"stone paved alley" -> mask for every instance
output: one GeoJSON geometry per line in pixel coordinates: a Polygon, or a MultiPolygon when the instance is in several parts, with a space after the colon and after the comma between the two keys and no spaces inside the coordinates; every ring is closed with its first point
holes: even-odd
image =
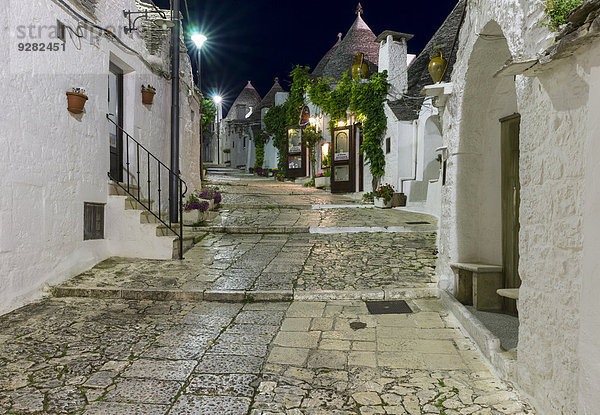
{"type": "Polygon", "coordinates": [[[290,183],[282,183],[239,174],[209,176],[224,194],[222,211],[204,226],[193,229],[198,243],[186,253],[184,261],[161,261],[112,258],[54,288],[50,297],[0,317],[0,412],[14,414],[217,414],[221,415],[322,414],[530,414],[534,412],[512,387],[497,378],[435,294],[436,218],[416,213],[360,207],[359,201],[290,183]],[[394,299],[405,299],[414,313],[370,315],[364,300],[394,299]]]}

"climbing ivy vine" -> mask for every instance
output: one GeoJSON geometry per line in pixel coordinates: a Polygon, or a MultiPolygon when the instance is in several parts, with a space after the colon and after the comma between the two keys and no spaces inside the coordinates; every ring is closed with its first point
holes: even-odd
{"type": "Polygon", "coordinates": [[[331,89],[329,85],[333,83],[332,80],[319,79],[311,84],[308,89],[309,99],[331,117],[329,128],[333,129],[337,121],[346,119],[348,110],[356,113],[358,120],[362,122],[362,131],[363,141],[361,148],[369,165],[374,181],[374,187],[384,173],[385,163],[385,156],[381,146],[381,141],[387,127],[387,119],[385,115],[384,105],[389,87],[387,80],[387,71],[373,74],[367,82],[362,82],[352,79],[346,72],[338,84],[336,89],[331,89]]]}
{"type": "Polygon", "coordinates": [[[255,149],[255,159],[254,168],[257,169],[262,168],[264,163],[265,149],[265,145],[269,138],[269,135],[264,131],[260,131],[254,139],[255,149]]]}
{"type": "Polygon", "coordinates": [[[267,134],[273,138],[273,146],[277,149],[279,154],[278,169],[282,172],[287,172],[287,148],[286,150],[287,142],[288,110],[285,105],[271,107],[267,112],[264,117],[265,130],[267,134]]]}
{"type": "Polygon", "coordinates": [[[305,66],[296,66],[291,73],[292,82],[288,101],[284,105],[272,107],[266,114],[264,120],[266,133],[273,137],[275,146],[279,153],[279,170],[287,171],[287,127],[298,125],[301,110],[307,95],[312,103],[321,108],[324,113],[330,116],[330,130],[334,127],[337,121],[347,119],[347,110],[356,113],[358,119],[362,124],[362,131],[363,141],[361,148],[374,179],[374,187],[384,173],[385,163],[385,156],[381,146],[381,141],[387,127],[387,120],[384,109],[384,105],[389,87],[387,80],[387,71],[373,74],[366,82],[352,79],[347,71],[334,89],[329,86],[336,82],[325,78],[312,79],[309,73],[310,68],[305,66]]]}

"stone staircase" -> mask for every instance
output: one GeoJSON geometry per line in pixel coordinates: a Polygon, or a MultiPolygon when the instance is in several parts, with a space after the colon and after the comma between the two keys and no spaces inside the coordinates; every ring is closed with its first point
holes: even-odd
{"type": "MultiPolygon", "coordinates": [[[[168,223],[167,212],[152,211],[156,216],[151,213],[139,202],[127,194],[125,190],[118,186],[115,182],[109,181],[109,194],[107,206],[107,217],[105,221],[107,228],[108,238],[121,243],[120,256],[154,259],[175,259],[179,257],[179,241],[176,234],[158,220],[157,216],[168,223]]],[[[184,253],[194,245],[195,233],[186,233],[184,227],[183,247],[184,253]]],[[[154,208],[157,204],[153,200],[142,199],[143,203],[154,208]]],[[[138,190],[138,186],[129,184],[130,191],[135,194],[138,190]]],[[[173,225],[178,228],[178,223],[173,225]]]]}

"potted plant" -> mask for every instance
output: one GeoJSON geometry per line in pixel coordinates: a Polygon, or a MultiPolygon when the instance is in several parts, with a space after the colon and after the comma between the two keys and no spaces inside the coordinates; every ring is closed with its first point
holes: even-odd
{"type": "Polygon", "coordinates": [[[73,113],[78,114],[82,113],[84,108],[85,103],[88,99],[86,92],[83,88],[73,88],[71,92],[66,92],[68,103],[68,110],[73,113]]]}
{"type": "Polygon", "coordinates": [[[197,224],[203,222],[206,218],[206,213],[209,209],[210,205],[208,201],[199,199],[196,193],[192,193],[184,205],[183,214],[183,223],[188,226],[197,224]]]}
{"type": "Polygon", "coordinates": [[[278,181],[282,181],[282,183],[285,179],[285,173],[281,172],[277,172],[275,176],[278,181]]]}
{"type": "Polygon", "coordinates": [[[374,206],[381,208],[392,208],[392,200],[394,193],[394,189],[392,185],[387,183],[379,186],[373,193],[374,199],[374,206]]]}
{"type": "Polygon", "coordinates": [[[198,199],[208,200],[210,205],[208,210],[212,210],[219,206],[222,199],[222,196],[217,187],[210,187],[196,192],[195,195],[198,199]]]}
{"type": "Polygon", "coordinates": [[[141,88],[142,98],[142,103],[146,105],[152,105],[154,96],[156,93],[156,89],[152,86],[149,84],[146,86],[142,84],[141,88]]]}
{"type": "Polygon", "coordinates": [[[448,64],[447,60],[443,56],[441,46],[437,45],[433,47],[430,56],[431,59],[428,66],[428,70],[432,79],[434,83],[438,83],[442,81],[448,64]]]}
{"type": "Polygon", "coordinates": [[[320,188],[329,187],[330,185],[330,181],[331,171],[328,169],[321,173],[318,173],[315,178],[315,186],[316,188],[320,188]]]}

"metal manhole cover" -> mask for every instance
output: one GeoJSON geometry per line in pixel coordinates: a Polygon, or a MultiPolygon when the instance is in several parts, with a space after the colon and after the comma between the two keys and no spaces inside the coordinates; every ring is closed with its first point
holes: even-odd
{"type": "Polygon", "coordinates": [[[412,222],[406,222],[406,224],[411,225],[419,225],[430,224],[430,222],[422,221],[416,221],[412,222]]]}
{"type": "Polygon", "coordinates": [[[370,314],[405,314],[412,313],[412,310],[404,300],[398,300],[396,301],[367,301],[366,303],[368,310],[370,314]]]}

